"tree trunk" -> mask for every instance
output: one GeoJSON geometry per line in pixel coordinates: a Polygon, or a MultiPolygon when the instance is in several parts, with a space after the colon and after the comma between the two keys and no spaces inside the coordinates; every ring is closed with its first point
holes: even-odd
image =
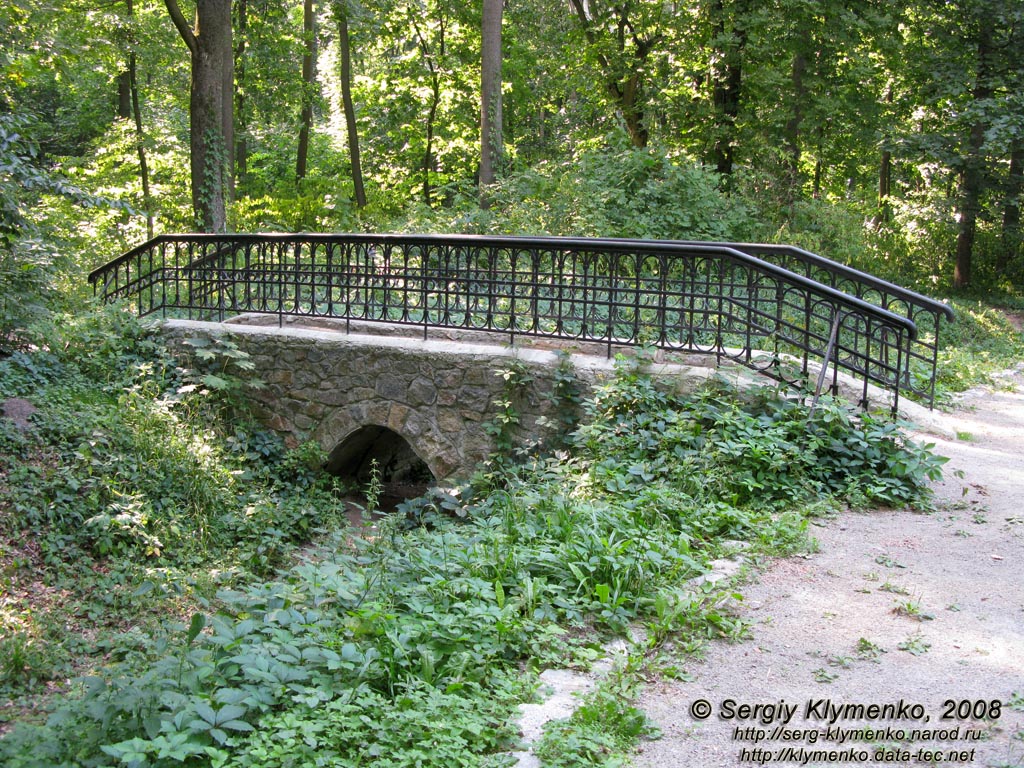
{"type": "Polygon", "coordinates": [[[130,76],[128,71],[123,71],[118,74],[117,80],[118,92],[118,102],[117,117],[123,119],[128,119],[132,117],[131,106],[131,97],[130,76]]]}
{"type": "MultiPolygon", "coordinates": [[[[137,77],[137,63],[133,40],[128,59],[128,67],[129,99],[134,120],[136,144],[143,198],[143,206],[146,212],[147,234],[151,240],[154,236],[154,226],[153,209],[147,158],[145,149],[143,128],[137,77]]],[[[126,10],[130,20],[134,13],[133,0],[126,0],[126,10]]]]}
{"type": "MultiPolygon", "coordinates": [[[[983,150],[988,123],[979,117],[971,127],[966,155],[959,185],[957,208],[959,215],[959,227],[956,248],[953,282],[954,288],[964,288],[971,283],[973,250],[984,183],[983,150]]],[[[992,97],[993,91],[990,75],[994,22],[991,16],[982,15],[977,43],[977,55],[978,67],[972,97],[975,105],[992,97]]]]}
{"type": "Polygon", "coordinates": [[[646,147],[649,141],[649,132],[646,126],[642,92],[643,83],[639,72],[634,72],[621,83],[609,80],[608,86],[613,98],[617,97],[619,102],[625,124],[633,146],[640,148],[646,147]]]}
{"type": "Polygon", "coordinates": [[[346,124],[355,202],[358,208],[365,208],[367,201],[363,181],[355,110],[352,95],[351,50],[347,9],[345,0],[336,4],[338,18],[342,98],[346,124]]]}
{"type": "Polygon", "coordinates": [[[823,166],[822,157],[824,149],[824,125],[819,125],[817,129],[817,142],[814,171],[812,185],[812,198],[816,200],[820,199],[821,195],[821,185],[823,173],[823,166]]]}
{"type": "Polygon", "coordinates": [[[649,132],[646,126],[643,89],[644,83],[644,71],[651,52],[664,36],[659,32],[643,39],[636,33],[629,17],[630,4],[626,3],[616,6],[616,30],[613,43],[615,52],[623,61],[622,67],[618,66],[602,50],[607,44],[596,28],[588,0],[570,0],[570,5],[581,24],[588,42],[593,49],[603,72],[605,90],[621,115],[633,146],[640,148],[646,147],[649,140],[649,132]],[[632,42],[633,51],[627,56],[627,42],[632,42]],[[628,68],[628,74],[623,76],[621,69],[628,68]]]}
{"type": "Polygon", "coordinates": [[[147,233],[150,240],[154,235],[153,211],[148,165],[145,147],[137,78],[136,39],[134,21],[134,0],[125,0],[123,27],[125,31],[122,43],[127,53],[124,70],[118,74],[118,117],[133,121],[136,153],[139,165],[139,174],[147,226],[147,233]]]}
{"type": "Polygon", "coordinates": [[[430,181],[430,174],[434,164],[433,149],[434,128],[440,97],[440,86],[439,77],[431,64],[431,102],[429,107],[426,125],[426,143],[423,160],[423,191],[424,201],[428,207],[432,204],[432,187],[430,181]]]}
{"type": "Polygon", "coordinates": [[[237,86],[234,93],[235,99],[235,114],[237,126],[234,150],[236,179],[244,185],[246,182],[248,170],[248,135],[249,129],[247,108],[246,79],[248,20],[248,0],[236,0],[238,42],[235,52],[235,75],[237,86]]]}
{"type": "Polygon", "coordinates": [[[235,141],[234,126],[234,59],[232,9],[232,0],[217,0],[210,5],[216,5],[218,18],[215,24],[217,40],[215,44],[217,51],[216,57],[219,61],[220,77],[220,121],[223,140],[222,150],[224,161],[224,186],[227,203],[234,199],[235,187],[234,148],[235,141]]]}
{"type": "Polygon", "coordinates": [[[972,126],[969,143],[969,153],[964,170],[961,175],[957,207],[960,216],[956,248],[953,283],[954,288],[963,288],[969,285],[971,280],[973,249],[977,225],[977,218],[980,211],[980,201],[982,185],[982,172],[980,150],[984,142],[985,127],[979,122],[972,126]]]}
{"type": "MultiPolygon", "coordinates": [[[[888,149],[883,149],[880,156],[878,176],[878,208],[873,220],[874,226],[891,221],[891,204],[890,199],[892,191],[892,152],[888,149]]],[[[885,91],[884,103],[891,105],[893,101],[893,88],[890,83],[885,91]]],[[[888,142],[889,136],[883,138],[884,143],[888,142]]]]}
{"type": "Polygon", "coordinates": [[[303,85],[296,167],[296,181],[301,182],[306,175],[310,134],[312,129],[313,101],[315,86],[315,62],[316,54],[315,17],[313,0],[303,0],[303,32],[305,47],[302,63],[302,75],[303,85]]]}
{"type": "MultiPolygon", "coordinates": [[[[734,21],[728,44],[726,43],[725,8],[723,0],[716,0],[714,7],[715,18],[719,19],[715,26],[715,38],[718,46],[714,49],[709,71],[712,88],[712,98],[715,118],[714,141],[710,159],[720,175],[727,177],[732,174],[735,160],[736,123],[739,113],[742,83],[742,53],[746,43],[746,33],[734,21]]],[[[737,16],[744,10],[739,8],[735,10],[737,16]]]]}
{"type": "Polygon", "coordinates": [[[483,0],[481,80],[481,154],[479,186],[481,207],[488,208],[489,204],[486,188],[496,181],[496,166],[500,165],[503,149],[502,84],[502,65],[501,32],[504,0],[483,0]]]}
{"type": "Polygon", "coordinates": [[[876,226],[891,221],[891,202],[892,152],[886,149],[881,152],[878,175],[878,208],[872,222],[876,226]]]}
{"type": "Polygon", "coordinates": [[[807,63],[804,54],[799,51],[794,54],[791,73],[791,80],[793,91],[793,102],[791,115],[785,126],[784,133],[784,139],[786,155],[787,187],[785,193],[790,201],[795,199],[800,185],[800,163],[802,155],[800,142],[805,100],[807,96],[804,78],[807,63]]]}
{"type": "Polygon", "coordinates": [[[1021,197],[1024,192],[1024,141],[1019,137],[1012,139],[1009,170],[1002,223],[1002,243],[997,259],[997,271],[1003,273],[1014,263],[1021,258],[1022,235],[1021,230],[1021,197]]]}
{"type": "Polygon", "coordinates": [[[143,204],[146,213],[147,227],[147,235],[151,240],[154,236],[154,227],[153,208],[147,157],[145,149],[143,128],[137,79],[137,70],[135,53],[131,52],[130,57],[129,71],[130,75],[130,94],[135,126],[137,155],[139,160],[140,178],[143,195],[143,204]]]}
{"type": "MultiPolygon", "coordinates": [[[[117,79],[118,100],[117,117],[123,119],[130,119],[132,115],[131,88],[130,73],[127,68],[119,73],[117,79]]],[[[132,0],[126,0],[125,8],[126,20],[124,26],[125,30],[123,38],[123,43],[130,56],[134,49],[134,42],[135,32],[133,26],[133,17],[134,13],[132,0]]]]}
{"type": "MultiPolygon", "coordinates": [[[[430,174],[434,164],[433,147],[434,128],[440,99],[440,77],[434,55],[414,15],[411,19],[430,77],[431,87],[431,100],[428,110],[426,125],[426,144],[424,152],[422,167],[423,173],[423,193],[424,201],[429,207],[432,202],[432,187],[430,181],[430,174]]],[[[445,23],[442,17],[439,31],[440,37],[439,56],[443,61],[444,55],[444,45],[445,23]]]]}
{"type": "Polygon", "coordinates": [[[194,30],[184,19],[176,0],[165,0],[165,4],[191,55],[190,116],[190,166],[193,206],[198,226],[205,232],[220,232],[226,229],[226,204],[231,192],[231,152],[227,149],[233,146],[233,113],[231,91],[233,80],[233,56],[230,0],[196,0],[196,21],[194,30]]]}

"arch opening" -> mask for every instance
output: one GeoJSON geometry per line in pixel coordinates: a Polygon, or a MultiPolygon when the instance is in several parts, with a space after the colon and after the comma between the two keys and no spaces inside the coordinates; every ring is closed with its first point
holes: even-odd
{"type": "Polygon", "coordinates": [[[402,501],[420,496],[436,483],[436,478],[425,461],[419,456],[405,438],[389,428],[379,425],[367,425],[356,430],[341,441],[331,452],[325,465],[324,469],[361,493],[371,481],[374,466],[376,466],[382,486],[379,505],[382,510],[389,510],[402,501]]]}

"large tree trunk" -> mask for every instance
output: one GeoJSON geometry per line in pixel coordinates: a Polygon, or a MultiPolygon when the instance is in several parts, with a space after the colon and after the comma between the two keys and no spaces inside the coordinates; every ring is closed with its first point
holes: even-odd
{"type": "Polygon", "coordinates": [[[980,200],[982,185],[982,172],[980,150],[984,142],[984,125],[976,122],[971,131],[969,145],[969,153],[960,181],[957,207],[959,214],[959,222],[955,258],[953,282],[954,288],[963,288],[969,285],[971,280],[973,249],[977,226],[977,218],[980,211],[980,200]]]}
{"type": "Polygon", "coordinates": [[[342,99],[345,117],[355,202],[358,208],[364,208],[367,202],[361,169],[361,164],[356,117],[352,93],[351,50],[347,6],[344,0],[336,5],[338,19],[342,99]]]}
{"type": "Polygon", "coordinates": [[[303,32],[305,47],[302,63],[302,75],[303,85],[296,167],[296,181],[301,182],[306,175],[310,135],[312,128],[315,75],[316,46],[314,0],[303,0],[303,32]]]}
{"type": "Polygon", "coordinates": [[[194,30],[185,20],[175,0],[165,0],[165,4],[191,55],[190,118],[191,181],[193,206],[198,226],[205,232],[220,232],[226,229],[226,203],[230,198],[232,187],[231,177],[233,138],[233,62],[231,0],[196,0],[196,21],[194,30]]]}
{"type": "Polygon", "coordinates": [[[217,42],[212,44],[216,47],[216,57],[219,61],[220,77],[220,121],[223,140],[223,155],[225,159],[224,178],[225,195],[228,202],[234,200],[235,186],[234,147],[235,143],[234,120],[234,54],[232,12],[232,0],[217,0],[210,5],[217,5],[217,20],[215,26],[217,42]]]}
{"type": "Polygon", "coordinates": [[[485,208],[489,205],[486,188],[496,181],[496,168],[500,163],[503,152],[502,83],[502,65],[501,32],[504,0],[483,0],[481,84],[481,131],[480,196],[481,206],[485,208]]]}
{"type": "Polygon", "coordinates": [[[784,127],[784,138],[786,157],[786,187],[785,194],[788,200],[795,200],[798,194],[801,176],[800,167],[802,155],[801,134],[807,90],[804,78],[806,73],[807,61],[804,54],[799,51],[794,54],[791,72],[791,80],[793,91],[793,101],[789,119],[784,127]]]}
{"type": "MultiPolygon", "coordinates": [[[[966,155],[959,185],[957,208],[959,215],[959,225],[956,249],[953,282],[954,288],[963,288],[971,283],[973,250],[984,183],[984,159],[982,154],[988,125],[980,116],[971,127],[966,155]]],[[[991,98],[993,91],[990,75],[994,21],[991,16],[982,15],[977,42],[977,58],[978,66],[972,98],[976,104],[991,98]]]]}

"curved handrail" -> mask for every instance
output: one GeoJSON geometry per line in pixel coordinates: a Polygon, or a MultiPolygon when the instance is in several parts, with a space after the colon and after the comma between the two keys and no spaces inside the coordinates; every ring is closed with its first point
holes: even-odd
{"type": "MultiPolygon", "coordinates": [[[[955,312],[952,307],[945,303],[822,256],[795,246],[779,244],[734,242],[720,243],[759,258],[763,255],[778,253],[788,255],[805,264],[819,268],[845,278],[934,312],[942,314],[951,323],[955,318],[955,312]]],[[[668,241],[683,243],[695,243],[700,241],[668,241]]]]}

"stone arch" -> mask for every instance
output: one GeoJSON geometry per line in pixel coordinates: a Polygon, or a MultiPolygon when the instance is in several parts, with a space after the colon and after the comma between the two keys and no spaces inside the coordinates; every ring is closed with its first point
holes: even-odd
{"type": "Polygon", "coordinates": [[[329,454],[325,467],[328,472],[361,485],[365,484],[370,478],[372,467],[375,463],[384,481],[395,485],[410,486],[429,484],[438,479],[426,460],[420,456],[407,439],[389,427],[378,424],[368,424],[356,428],[343,437],[329,454]]]}
{"type": "MultiPolygon", "coordinates": [[[[465,469],[466,459],[457,446],[466,439],[461,425],[439,425],[431,412],[422,413],[403,405],[390,403],[383,400],[372,400],[330,409],[319,422],[311,435],[330,455],[361,430],[370,428],[385,429],[401,438],[426,465],[434,478],[444,480],[465,469]]],[[[363,440],[370,436],[368,432],[355,439],[363,440]]]]}

